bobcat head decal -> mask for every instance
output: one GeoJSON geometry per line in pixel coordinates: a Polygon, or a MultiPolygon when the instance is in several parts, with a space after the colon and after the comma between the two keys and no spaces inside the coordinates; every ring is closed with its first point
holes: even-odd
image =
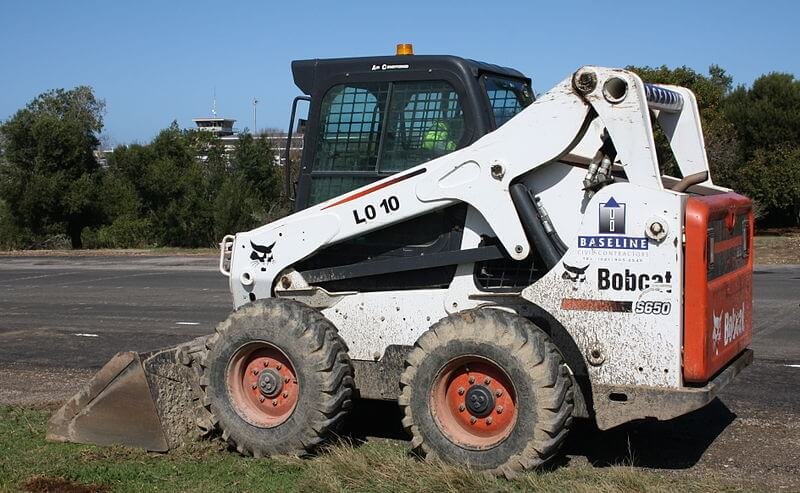
{"type": "Polygon", "coordinates": [[[262,264],[261,271],[266,271],[266,264],[273,261],[272,250],[275,244],[275,242],[267,246],[260,245],[256,244],[251,241],[251,246],[253,250],[251,253],[250,258],[254,265],[262,264]]]}
{"type": "Polygon", "coordinates": [[[719,347],[718,343],[722,340],[722,325],[723,313],[722,311],[718,317],[712,310],[712,319],[713,325],[712,338],[715,354],[719,354],[719,347]]]}
{"type": "Polygon", "coordinates": [[[583,267],[579,267],[571,266],[563,262],[562,263],[565,270],[562,275],[562,279],[572,282],[572,289],[577,290],[579,284],[585,282],[586,278],[586,274],[585,273],[589,266],[589,264],[583,267]]]}

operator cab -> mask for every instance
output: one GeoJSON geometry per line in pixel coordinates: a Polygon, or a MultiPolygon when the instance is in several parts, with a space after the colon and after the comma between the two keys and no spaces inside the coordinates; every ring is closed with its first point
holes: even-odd
{"type": "MultiPolygon", "coordinates": [[[[373,57],[301,60],[292,62],[294,81],[307,97],[296,98],[292,112],[294,116],[298,100],[304,99],[310,102],[299,174],[296,180],[295,210],[299,211],[466,146],[503,124],[534,101],[531,80],[517,70],[449,55],[397,55],[373,57]]],[[[459,250],[466,211],[463,203],[324,249],[302,263],[301,269],[335,268],[380,259],[409,259],[432,253],[459,250]]],[[[452,281],[456,264],[395,273],[390,276],[371,276],[372,285],[365,290],[416,289],[422,287],[445,287],[452,281]]],[[[318,284],[332,291],[348,290],[349,282],[344,279],[318,284]]],[[[362,276],[357,282],[362,292],[369,283],[362,276]]],[[[291,180],[287,173],[287,189],[291,180]]],[[[485,270],[485,262],[477,268],[485,270]]]]}
{"type": "Polygon", "coordinates": [[[530,79],[516,70],[448,55],[403,55],[399,56],[303,60],[292,62],[294,81],[303,92],[311,97],[295,209],[303,209],[413,166],[466,146],[504,123],[533,101],[530,79]]]}

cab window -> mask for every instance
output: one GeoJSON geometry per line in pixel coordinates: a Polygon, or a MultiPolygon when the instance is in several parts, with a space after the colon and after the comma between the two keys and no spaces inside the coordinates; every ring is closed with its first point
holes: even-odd
{"type": "Polygon", "coordinates": [[[373,83],[356,86],[348,86],[342,85],[332,88],[324,97],[321,110],[321,134],[318,139],[313,166],[313,171],[374,171],[377,163],[383,109],[388,93],[388,83],[373,83]]]}
{"type": "Polygon", "coordinates": [[[533,102],[533,97],[532,92],[529,86],[525,81],[515,79],[486,75],[483,78],[484,85],[492,111],[495,123],[495,128],[499,128],[523,109],[533,102]]]}
{"type": "Polygon", "coordinates": [[[464,116],[458,96],[451,85],[443,81],[417,81],[413,82],[382,82],[335,86],[325,95],[321,104],[320,125],[312,167],[310,204],[315,204],[452,151],[459,147],[464,133],[464,116]]]}
{"type": "Polygon", "coordinates": [[[390,111],[387,120],[387,131],[380,161],[379,172],[395,172],[403,170],[455,150],[460,142],[464,132],[464,117],[458,97],[452,86],[443,81],[423,81],[417,82],[394,83],[391,96],[390,111]]]}

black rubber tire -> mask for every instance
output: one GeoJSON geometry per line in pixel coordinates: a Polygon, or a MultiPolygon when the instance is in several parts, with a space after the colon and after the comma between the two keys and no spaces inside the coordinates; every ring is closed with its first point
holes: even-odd
{"type": "Polygon", "coordinates": [[[246,305],[233,313],[217,327],[217,333],[207,341],[208,350],[201,385],[205,393],[205,402],[223,439],[242,454],[260,457],[279,454],[301,456],[313,453],[317,447],[332,436],[352,405],[353,373],[345,342],[338,336],[336,328],[319,311],[292,300],[266,299],[246,305]],[[272,428],[254,426],[240,416],[232,405],[227,387],[226,374],[230,359],[239,348],[252,341],[265,341],[279,348],[291,361],[300,384],[297,404],[290,417],[284,422],[272,428]]]}
{"type": "Polygon", "coordinates": [[[399,402],[404,411],[403,425],[412,436],[412,446],[417,453],[429,460],[439,460],[512,477],[517,472],[539,467],[556,456],[568,433],[573,411],[573,384],[569,370],[548,335],[527,319],[507,312],[494,309],[475,309],[448,316],[435,324],[419,338],[406,360],[406,367],[401,377],[401,395],[399,402]],[[432,415],[429,401],[436,378],[449,362],[467,355],[476,355],[491,360],[507,374],[516,392],[518,416],[510,435],[492,448],[481,450],[463,448],[446,437],[432,415]]]}

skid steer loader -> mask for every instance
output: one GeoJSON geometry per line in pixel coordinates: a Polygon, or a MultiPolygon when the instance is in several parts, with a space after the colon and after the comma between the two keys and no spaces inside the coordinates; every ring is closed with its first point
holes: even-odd
{"type": "Polygon", "coordinates": [[[228,277],[235,310],[210,336],[149,354],[120,353],[50,419],[49,438],[102,444],[121,443],[164,452],[197,432],[218,434],[244,455],[307,454],[330,436],[357,398],[396,400],[404,411],[403,422],[419,454],[498,473],[532,469],[555,456],[574,418],[591,418],[601,430],[638,418],[670,419],[705,405],[751,361],[753,211],[749,200],[711,181],[695,96],[685,88],[644,83],[630,71],[585,65],[535,101],[530,80],[515,70],[451,56],[400,56],[294,61],[292,67],[296,84],[307,95],[296,99],[291,115],[303,99],[310,102],[294,215],[222,240],[219,270],[228,277]],[[683,177],[666,176],[660,171],[652,125],[661,126],[683,177]]]}

